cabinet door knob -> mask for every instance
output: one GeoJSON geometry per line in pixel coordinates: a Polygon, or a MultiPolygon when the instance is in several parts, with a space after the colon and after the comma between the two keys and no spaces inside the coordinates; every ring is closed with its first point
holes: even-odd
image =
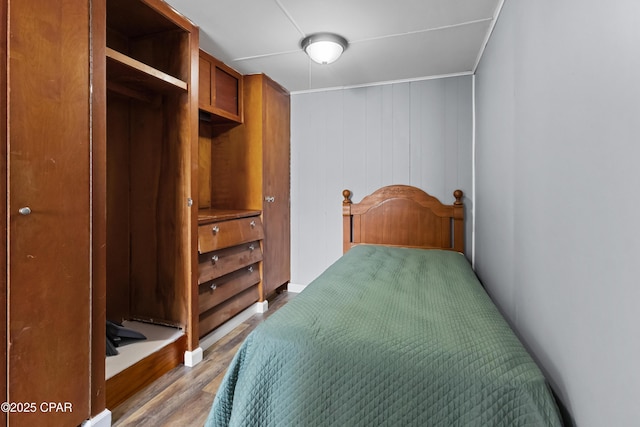
{"type": "Polygon", "coordinates": [[[218,233],[220,229],[219,230],[219,226],[216,225],[212,227],[212,231],[215,235],[216,234],[218,233]]]}
{"type": "Polygon", "coordinates": [[[255,249],[255,248],[254,244],[250,244],[248,248],[250,251],[254,251],[255,249]]]}
{"type": "Polygon", "coordinates": [[[247,271],[250,273],[252,273],[254,270],[253,266],[251,266],[247,268],[247,271]]]}
{"type": "Polygon", "coordinates": [[[256,223],[253,219],[250,223],[250,227],[253,228],[256,226],[256,223]]]}
{"type": "Polygon", "coordinates": [[[217,287],[215,283],[214,283],[213,282],[210,286],[210,288],[213,292],[217,287]]]}
{"type": "Polygon", "coordinates": [[[28,206],[24,207],[23,207],[18,210],[19,213],[24,216],[31,214],[32,211],[31,210],[28,206]]]}
{"type": "Polygon", "coordinates": [[[214,265],[219,259],[218,255],[213,255],[211,259],[211,261],[214,265]]]}

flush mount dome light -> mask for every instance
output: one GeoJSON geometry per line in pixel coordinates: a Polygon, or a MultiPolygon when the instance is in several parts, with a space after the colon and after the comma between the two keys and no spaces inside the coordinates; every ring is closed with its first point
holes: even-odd
{"type": "Polygon", "coordinates": [[[337,60],[348,46],[348,43],[346,39],[338,35],[331,33],[317,33],[305,37],[301,42],[301,46],[302,48],[312,60],[320,64],[329,64],[337,60]]]}

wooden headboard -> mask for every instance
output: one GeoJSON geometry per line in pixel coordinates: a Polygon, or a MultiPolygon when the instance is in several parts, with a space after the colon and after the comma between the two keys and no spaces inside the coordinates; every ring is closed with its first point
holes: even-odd
{"type": "Polygon", "coordinates": [[[438,199],[415,187],[404,185],[391,185],[379,189],[363,198],[360,203],[352,203],[350,190],[343,190],[343,249],[345,253],[353,246],[359,244],[377,244],[423,248],[449,249],[464,253],[464,206],[462,201],[463,193],[460,189],[454,191],[455,202],[451,205],[442,204],[438,199]]]}

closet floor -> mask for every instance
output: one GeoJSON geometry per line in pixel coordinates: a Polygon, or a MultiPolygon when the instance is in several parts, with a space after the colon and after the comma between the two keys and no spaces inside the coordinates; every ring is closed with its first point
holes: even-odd
{"type": "Polygon", "coordinates": [[[116,348],[120,354],[113,356],[106,357],[106,380],[132,366],[137,362],[152,354],[181,337],[185,334],[181,329],[177,328],[135,321],[124,321],[122,324],[123,327],[142,333],[146,338],[145,340],[136,341],[116,348]]]}

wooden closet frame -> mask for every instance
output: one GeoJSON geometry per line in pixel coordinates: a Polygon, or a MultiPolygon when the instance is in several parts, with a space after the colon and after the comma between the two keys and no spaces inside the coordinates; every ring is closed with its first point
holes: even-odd
{"type": "MultiPolygon", "coordinates": [[[[106,345],[104,331],[106,320],[106,299],[107,285],[106,281],[107,237],[106,223],[107,187],[106,151],[107,147],[107,89],[106,60],[107,0],[92,0],[91,44],[93,49],[92,58],[92,156],[91,160],[93,201],[92,210],[92,321],[91,412],[92,418],[107,409],[105,370],[106,345]]],[[[180,15],[166,3],[161,0],[137,0],[151,7],[164,16],[172,16],[172,21],[190,34],[190,75],[187,83],[191,94],[189,107],[190,115],[191,142],[189,179],[190,191],[182,191],[191,198],[197,201],[198,133],[198,67],[199,37],[198,28],[187,19],[180,15]]],[[[196,300],[198,289],[196,272],[198,263],[196,246],[197,242],[198,210],[197,202],[190,209],[188,223],[181,225],[189,229],[189,243],[183,255],[190,264],[189,277],[184,278],[189,284],[187,308],[189,318],[185,326],[185,337],[174,351],[179,352],[172,357],[184,357],[184,351],[192,352],[199,349],[197,304],[196,300]]],[[[156,368],[167,370],[166,365],[156,368]]]]}

